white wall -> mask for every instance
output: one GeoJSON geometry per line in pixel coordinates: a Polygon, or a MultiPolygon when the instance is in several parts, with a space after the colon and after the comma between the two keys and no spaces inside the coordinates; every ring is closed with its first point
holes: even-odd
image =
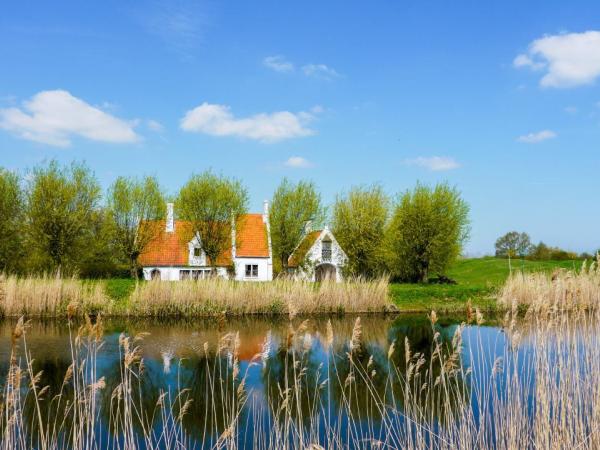
{"type": "Polygon", "coordinates": [[[346,264],[347,256],[340,246],[331,232],[326,228],[317,239],[313,245],[306,254],[305,258],[308,262],[307,267],[303,268],[298,268],[297,276],[302,279],[305,279],[311,281],[315,281],[315,267],[322,263],[322,244],[324,236],[329,236],[332,241],[332,255],[330,263],[336,266],[336,281],[339,282],[343,280],[342,271],[343,266],[346,264]]]}
{"type": "MultiPolygon", "coordinates": [[[[160,271],[161,277],[160,279],[164,281],[178,281],[180,278],[180,270],[190,270],[209,269],[206,267],[180,266],[181,267],[155,267],[149,266],[143,268],[143,275],[145,280],[151,280],[151,274],[154,269],[158,269],[160,271]]],[[[223,267],[217,267],[217,275],[221,277],[227,278],[228,276],[227,269],[223,267]]]]}
{"type": "Polygon", "coordinates": [[[271,258],[259,258],[237,257],[234,262],[236,275],[235,279],[239,281],[269,281],[273,279],[272,266],[271,258]],[[258,265],[258,277],[245,277],[245,265],[258,265]]]}

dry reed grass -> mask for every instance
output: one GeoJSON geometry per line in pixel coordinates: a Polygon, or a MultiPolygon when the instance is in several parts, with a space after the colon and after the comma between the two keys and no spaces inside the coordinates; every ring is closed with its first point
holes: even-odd
{"type": "Polygon", "coordinates": [[[0,275],[0,315],[15,317],[23,315],[30,317],[54,317],[67,316],[69,308],[75,308],[78,314],[90,313],[108,315],[152,316],[191,316],[229,314],[288,314],[293,317],[298,314],[383,312],[391,308],[388,292],[388,280],[368,281],[357,279],[342,283],[326,282],[318,284],[291,280],[276,280],[272,282],[258,283],[236,282],[220,278],[174,282],[151,281],[137,283],[129,299],[117,305],[106,293],[103,283],[48,275],[23,278],[0,275]]]}
{"type": "Polygon", "coordinates": [[[589,266],[584,262],[579,271],[556,270],[553,274],[541,273],[532,273],[528,274],[518,273],[511,275],[499,293],[498,304],[505,308],[512,308],[513,304],[526,307],[535,311],[542,311],[550,309],[561,310],[586,309],[595,309],[600,307],[600,269],[598,265],[600,261],[600,255],[597,261],[592,262],[589,266]]]}
{"type": "Polygon", "coordinates": [[[76,278],[62,278],[58,275],[46,275],[23,278],[12,276],[7,276],[0,274],[0,315],[17,317],[24,315],[31,317],[52,317],[67,316],[68,306],[90,312],[97,310],[108,311],[111,302],[105,293],[103,287],[100,283],[82,281],[76,278]]]}
{"type": "Polygon", "coordinates": [[[199,280],[189,280],[177,282],[152,281],[138,284],[131,296],[130,314],[146,316],[187,315],[236,314],[268,313],[273,314],[288,314],[293,317],[298,314],[333,313],[345,312],[352,313],[381,312],[390,308],[387,279],[368,281],[357,279],[342,283],[324,282],[319,284],[290,280],[276,280],[272,282],[258,283],[234,282],[218,278],[199,280]]]}

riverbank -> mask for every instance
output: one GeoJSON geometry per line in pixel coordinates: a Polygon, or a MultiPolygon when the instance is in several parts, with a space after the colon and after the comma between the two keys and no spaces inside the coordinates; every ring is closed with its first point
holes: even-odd
{"type": "MultiPolygon", "coordinates": [[[[128,279],[86,280],[70,279],[57,279],[53,277],[23,278],[8,277],[0,280],[0,315],[17,317],[23,314],[42,317],[66,316],[69,303],[79,313],[100,313],[104,315],[153,317],[168,316],[211,316],[223,314],[269,314],[274,315],[362,313],[384,312],[415,313],[427,313],[434,309],[441,314],[464,313],[470,307],[490,314],[507,308],[506,304],[498,305],[497,299],[510,274],[508,260],[493,258],[460,259],[447,274],[457,284],[389,284],[384,280],[369,282],[358,280],[338,284],[332,283],[315,284],[282,280],[266,283],[246,283],[221,280],[207,280],[175,282],[147,282],[128,279]]],[[[577,273],[582,267],[581,261],[513,261],[513,274],[543,273],[547,276],[559,268],[577,273]]]]}

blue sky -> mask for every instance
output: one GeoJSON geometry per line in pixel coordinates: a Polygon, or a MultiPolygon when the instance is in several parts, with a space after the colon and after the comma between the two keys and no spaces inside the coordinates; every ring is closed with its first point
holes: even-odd
{"type": "Polygon", "coordinates": [[[258,210],[283,177],[315,180],[328,204],[349,186],[380,182],[391,195],[414,186],[418,180],[429,184],[444,180],[458,187],[471,206],[472,236],[466,251],[471,254],[492,253],[495,239],[508,230],[526,231],[536,240],[578,251],[599,249],[600,88],[600,3],[596,2],[353,2],[344,1],[260,2],[173,1],[21,2],[5,2],[0,17],[0,165],[23,173],[45,159],[86,160],[105,188],[118,175],[156,174],[168,192],[174,195],[191,173],[210,169],[243,179],[250,192],[252,210],[258,210]]]}

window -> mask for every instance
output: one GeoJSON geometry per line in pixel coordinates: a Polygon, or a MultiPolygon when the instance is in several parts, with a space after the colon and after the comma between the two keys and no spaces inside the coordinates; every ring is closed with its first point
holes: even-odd
{"type": "Polygon", "coordinates": [[[258,277],[258,265],[254,264],[249,264],[245,265],[245,277],[251,278],[255,278],[258,277]]]}
{"type": "Polygon", "coordinates": [[[193,253],[194,257],[198,258],[199,257],[201,256],[201,249],[199,247],[195,247],[193,253]]]}
{"type": "Polygon", "coordinates": [[[151,272],[151,279],[154,280],[159,280],[161,279],[161,275],[160,270],[156,269],[153,269],[151,272]]]}
{"type": "Polygon", "coordinates": [[[210,269],[200,269],[198,270],[193,270],[191,271],[192,277],[193,280],[204,279],[210,277],[211,271],[210,269]]]}
{"type": "Polygon", "coordinates": [[[179,279],[182,280],[186,280],[190,279],[190,270],[180,270],[179,273],[179,279]]]}
{"type": "Polygon", "coordinates": [[[330,262],[332,258],[332,242],[330,241],[323,241],[322,244],[322,261],[325,262],[330,262]]]}

